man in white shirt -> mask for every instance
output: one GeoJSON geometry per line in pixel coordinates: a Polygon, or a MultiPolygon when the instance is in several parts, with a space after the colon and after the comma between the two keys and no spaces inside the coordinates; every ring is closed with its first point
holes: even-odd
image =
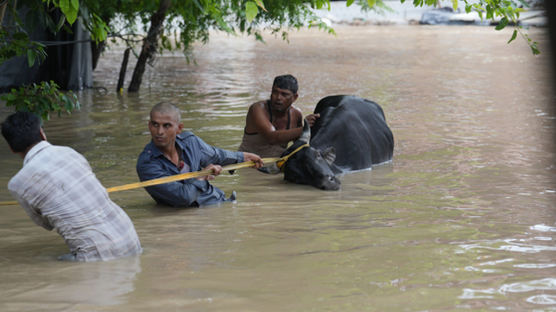
{"type": "Polygon", "coordinates": [[[110,260],[115,258],[140,254],[142,250],[135,228],[126,213],[108,197],[106,190],[97,179],[84,157],[69,147],[55,146],[48,143],[39,117],[29,112],[16,112],[6,118],[2,125],[2,133],[13,152],[20,155],[24,160],[22,169],[9,181],[8,188],[34,222],[48,230],[55,229],[64,239],[70,250],[70,254],[62,255],[59,260],[86,261],[110,260]]]}

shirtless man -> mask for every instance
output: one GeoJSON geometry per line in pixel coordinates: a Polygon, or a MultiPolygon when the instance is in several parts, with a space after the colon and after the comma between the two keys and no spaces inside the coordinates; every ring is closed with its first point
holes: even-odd
{"type": "MultiPolygon", "coordinates": [[[[299,109],[292,105],[298,97],[298,84],[296,78],[291,75],[283,75],[275,77],[272,88],[270,99],[254,103],[250,107],[246,119],[243,139],[238,151],[252,152],[263,157],[279,157],[286,150],[288,142],[296,139],[302,134],[303,118],[302,112],[299,109]]],[[[311,127],[319,116],[318,114],[311,114],[306,117],[311,127]]]]}

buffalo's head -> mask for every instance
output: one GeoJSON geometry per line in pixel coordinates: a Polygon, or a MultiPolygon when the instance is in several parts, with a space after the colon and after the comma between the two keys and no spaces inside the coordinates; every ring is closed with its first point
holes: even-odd
{"type": "Polygon", "coordinates": [[[308,145],[310,138],[310,130],[307,121],[305,121],[303,134],[282,154],[282,157],[289,155],[297,149],[305,145],[287,159],[282,168],[285,180],[299,184],[307,184],[323,190],[338,190],[340,186],[340,181],[336,178],[331,166],[335,158],[335,152],[333,146],[322,151],[308,145]]]}

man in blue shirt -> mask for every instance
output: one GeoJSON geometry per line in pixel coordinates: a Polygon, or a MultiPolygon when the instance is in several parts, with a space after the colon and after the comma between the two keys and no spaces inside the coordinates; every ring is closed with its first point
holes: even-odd
{"type": "Polygon", "coordinates": [[[169,103],[162,102],[154,106],[151,111],[148,126],[152,139],[139,156],[136,168],[139,178],[142,181],[188,172],[198,171],[204,169],[211,169],[214,174],[202,178],[190,179],[147,187],[146,190],[157,203],[173,206],[185,206],[185,207],[215,204],[224,201],[235,199],[233,194],[228,200],[223,191],[211,185],[208,181],[212,179],[222,171],[221,166],[246,161],[254,161],[256,169],[262,167],[263,163],[259,156],[248,152],[234,152],[217,148],[209,145],[189,131],[182,132],[184,126],[180,121],[180,112],[177,107],[169,103]]]}

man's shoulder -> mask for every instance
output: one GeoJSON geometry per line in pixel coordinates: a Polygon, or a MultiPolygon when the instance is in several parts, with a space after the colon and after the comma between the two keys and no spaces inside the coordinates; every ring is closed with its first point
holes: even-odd
{"type": "Polygon", "coordinates": [[[72,148],[67,146],[53,145],[45,141],[43,141],[31,149],[26,155],[24,159],[23,166],[20,172],[25,173],[23,172],[50,171],[52,166],[58,166],[62,163],[65,163],[77,158],[82,159],[85,157],[72,148]]]}
{"type": "Polygon", "coordinates": [[[291,112],[294,118],[303,118],[303,114],[301,110],[298,108],[292,105],[291,107],[290,105],[291,112]]]}
{"type": "Polygon", "coordinates": [[[28,164],[24,166],[9,180],[8,185],[8,191],[19,193],[20,191],[29,187],[35,187],[37,181],[41,181],[43,182],[49,180],[49,176],[52,175],[50,171],[46,169],[48,167],[42,166],[34,163],[32,164],[28,164]]]}
{"type": "Polygon", "coordinates": [[[189,148],[197,149],[199,146],[204,141],[199,137],[197,136],[193,133],[189,131],[184,131],[179,134],[178,134],[176,138],[176,142],[180,147],[182,149],[191,149],[189,148]]]}
{"type": "Polygon", "coordinates": [[[255,120],[256,119],[268,119],[269,115],[268,110],[266,104],[266,100],[262,101],[259,101],[254,103],[249,107],[247,119],[247,123],[249,123],[255,120]]]}
{"type": "Polygon", "coordinates": [[[56,145],[52,145],[51,148],[52,148],[52,152],[57,154],[62,153],[64,153],[68,155],[72,155],[76,154],[80,156],[84,156],[71,147],[67,146],[56,145]]]}
{"type": "Polygon", "coordinates": [[[297,107],[293,105],[290,106],[290,107],[292,111],[293,112],[297,113],[302,114],[302,111],[297,107]]]}
{"type": "Polygon", "coordinates": [[[177,139],[184,141],[194,139],[198,138],[197,137],[195,134],[190,131],[184,131],[177,135],[177,139]]]}
{"type": "Polygon", "coordinates": [[[21,171],[23,171],[23,168],[22,168],[9,180],[8,185],[8,190],[12,192],[16,192],[17,193],[21,186],[21,183],[25,181],[27,179],[22,179],[22,176],[25,174],[21,171]]]}
{"type": "Polygon", "coordinates": [[[266,107],[266,102],[267,104],[268,100],[260,100],[250,105],[250,108],[265,109],[266,107]]]}
{"type": "Polygon", "coordinates": [[[147,162],[149,161],[159,153],[154,145],[152,141],[145,145],[145,146],[141,153],[139,155],[137,162],[138,166],[141,163],[147,162]]]}

